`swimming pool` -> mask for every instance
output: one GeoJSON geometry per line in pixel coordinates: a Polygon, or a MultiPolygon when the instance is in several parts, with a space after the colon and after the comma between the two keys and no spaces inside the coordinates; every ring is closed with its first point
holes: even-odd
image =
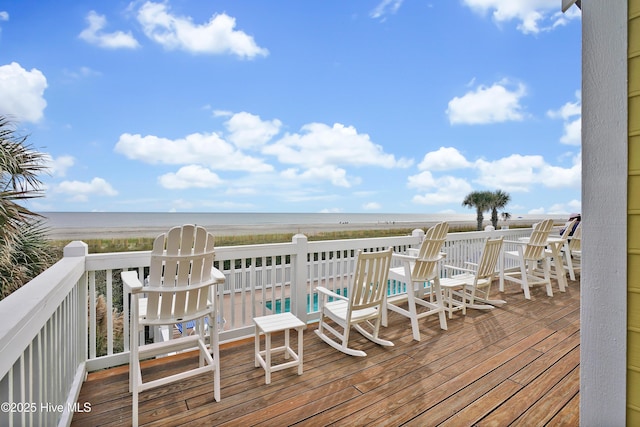
{"type": "MultiPolygon", "coordinates": [[[[393,295],[406,292],[406,284],[404,283],[394,281],[390,281],[388,286],[387,295],[393,295]]],[[[283,312],[282,299],[277,299],[273,300],[265,301],[265,306],[275,314],[281,313],[283,312]]],[[[314,292],[312,296],[307,295],[307,313],[318,311],[318,294],[314,292]]],[[[284,299],[284,312],[290,312],[290,298],[288,297],[284,299]]],[[[334,291],[339,295],[347,296],[347,287],[334,291]]],[[[430,289],[430,283],[425,284],[425,289],[430,289]]],[[[330,296],[329,301],[334,300],[330,296]]]]}

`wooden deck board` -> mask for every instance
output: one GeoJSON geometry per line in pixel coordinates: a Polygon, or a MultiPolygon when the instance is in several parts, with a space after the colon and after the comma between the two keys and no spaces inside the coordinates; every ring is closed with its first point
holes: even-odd
{"type": "MultiPolygon", "coordinates": [[[[441,330],[436,315],[420,320],[422,341],[413,341],[409,321],[396,313],[389,313],[389,327],[382,329],[381,336],[394,342],[395,347],[385,348],[372,343],[353,332],[351,346],[367,351],[366,358],[346,356],[323,343],[314,333],[315,325],[310,325],[304,333],[304,373],[299,377],[295,368],[273,373],[271,385],[264,384],[264,370],[254,367],[253,339],[222,346],[221,352],[221,402],[213,401],[212,375],[205,375],[140,393],[140,425],[152,426],[203,425],[302,425],[306,426],[343,425],[479,425],[578,425],[580,324],[579,313],[579,282],[570,282],[566,293],[554,290],[554,297],[548,298],[542,288],[532,288],[532,300],[527,300],[515,286],[508,286],[505,293],[495,293],[496,298],[507,300],[507,305],[491,310],[469,310],[465,317],[460,311],[448,320],[448,331],[441,330]]],[[[131,397],[128,391],[128,365],[90,374],[83,385],[78,401],[91,403],[93,411],[74,415],[72,426],[98,425],[107,426],[131,425],[131,397]]],[[[198,360],[192,354],[144,362],[144,373],[150,377],[169,374],[198,360]]],[[[297,334],[292,334],[292,345],[296,344],[297,334]]]]}

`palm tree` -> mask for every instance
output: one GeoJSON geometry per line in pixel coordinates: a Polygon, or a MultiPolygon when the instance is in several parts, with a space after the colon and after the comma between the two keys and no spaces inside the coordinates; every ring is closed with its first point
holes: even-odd
{"type": "Polygon", "coordinates": [[[509,203],[510,199],[510,195],[502,190],[497,190],[491,194],[491,200],[489,205],[492,212],[491,217],[491,221],[494,228],[497,229],[498,227],[498,222],[499,218],[498,214],[498,210],[503,208],[509,203]]]}
{"type": "Polygon", "coordinates": [[[482,228],[484,218],[483,213],[490,209],[493,193],[488,191],[473,191],[467,195],[461,205],[467,207],[471,208],[475,206],[477,214],[477,229],[479,232],[482,228]]]}
{"type": "Polygon", "coordinates": [[[508,212],[502,212],[500,215],[503,221],[506,222],[513,216],[508,212]]]}
{"type": "Polygon", "coordinates": [[[53,261],[53,249],[45,237],[46,230],[43,226],[42,217],[20,204],[26,200],[43,196],[40,191],[41,185],[38,175],[46,170],[44,154],[35,151],[27,144],[25,136],[18,136],[10,121],[5,116],[0,116],[0,300],[49,267],[53,261]]]}

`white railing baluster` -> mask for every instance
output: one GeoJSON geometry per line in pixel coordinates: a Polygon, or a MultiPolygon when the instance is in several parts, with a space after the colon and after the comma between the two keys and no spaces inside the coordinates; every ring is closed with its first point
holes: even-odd
{"type": "Polygon", "coordinates": [[[107,329],[107,354],[109,355],[113,354],[114,347],[113,343],[114,338],[113,327],[113,271],[110,269],[106,271],[106,293],[107,291],[106,299],[107,309],[106,307],[107,329]]]}
{"type": "Polygon", "coordinates": [[[97,345],[96,330],[97,325],[96,302],[96,294],[95,271],[90,271],[89,274],[89,332],[90,354],[89,359],[96,359],[97,348],[96,350],[97,345]]]}

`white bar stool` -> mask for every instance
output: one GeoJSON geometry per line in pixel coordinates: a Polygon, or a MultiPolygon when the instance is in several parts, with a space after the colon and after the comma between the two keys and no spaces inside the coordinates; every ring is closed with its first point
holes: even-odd
{"type": "Polygon", "coordinates": [[[305,323],[289,312],[276,314],[253,318],[255,325],[255,367],[262,366],[266,373],[265,383],[270,385],[271,379],[271,372],[273,372],[296,366],[298,367],[298,375],[303,374],[303,331],[306,327],[305,323]],[[285,341],[283,346],[271,348],[271,334],[275,332],[279,332],[284,331],[285,341]],[[280,364],[272,366],[272,353],[283,352],[285,359],[293,358],[293,360],[280,364]],[[298,332],[298,354],[290,346],[290,330],[295,328],[298,332]],[[260,333],[265,334],[265,350],[260,350],[260,333]]]}

